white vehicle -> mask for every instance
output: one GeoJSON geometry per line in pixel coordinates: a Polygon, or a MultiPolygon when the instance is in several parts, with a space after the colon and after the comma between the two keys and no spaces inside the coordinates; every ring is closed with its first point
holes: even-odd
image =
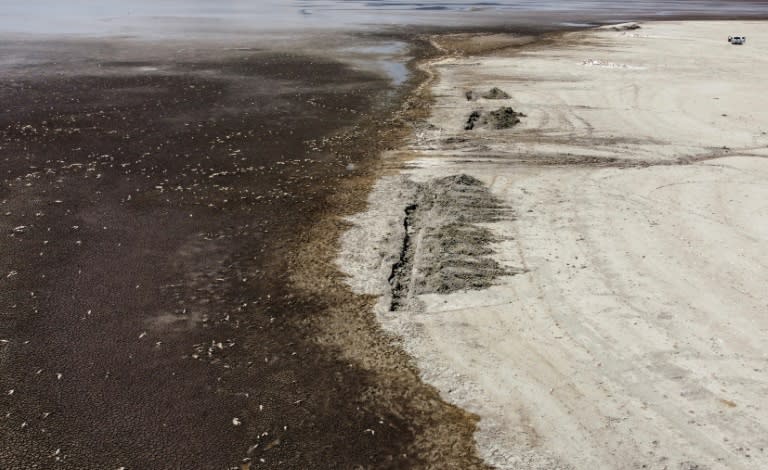
{"type": "Polygon", "coordinates": [[[728,39],[729,43],[733,45],[741,45],[745,44],[746,40],[746,36],[729,36],[728,39]]]}

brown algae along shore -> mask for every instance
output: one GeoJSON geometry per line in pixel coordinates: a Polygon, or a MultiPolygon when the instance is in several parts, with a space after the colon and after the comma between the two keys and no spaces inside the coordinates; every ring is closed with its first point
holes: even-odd
{"type": "MultiPolygon", "coordinates": [[[[482,468],[473,448],[471,416],[441,401],[435,389],[421,383],[413,366],[392,339],[382,333],[370,313],[374,299],[349,292],[334,265],[337,236],[344,227],[340,217],[364,209],[366,193],[378,167],[377,156],[408,134],[410,122],[424,112],[427,95],[405,99],[426,77],[417,72],[393,97],[384,78],[329,59],[250,48],[197,47],[184,50],[128,40],[80,40],[66,42],[16,41],[5,44],[6,51],[25,60],[4,69],[1,79],[0,152],[2,223],[2,285],[0,331],[0,460],[2,468],[402,468],[407,467],[482,468]]],[[[425,42],[407,36],[417,61],[433,54],[425,42]]]]}

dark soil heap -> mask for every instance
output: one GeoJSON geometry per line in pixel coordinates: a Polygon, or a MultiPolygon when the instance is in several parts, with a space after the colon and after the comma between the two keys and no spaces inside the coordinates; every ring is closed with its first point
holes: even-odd
{"type": "Polygon", "coordinates": [[[504,91],[497,87],[495,87],[481,97],[485,99],[494,100],[505,99],[509,99],[510,95],[504,91]]]}
{"type": "Polygon", "coordinates": [[[520,117],[525,117],[525,114],[517,112],[512,107],[503,107],[489,113],[489,116],[485,118],[485,123],[496,129],[505,129],[513,127],[520,122],[520,117]]]}
{"type": "Polygon", "coordinates": [[[403,310],[412,296],[429,293],[449,293],[463,290],[488,288],[501,276],[518,274],[522,269],[504,267],[491,257],[493,253],[492,245],[499,241],[488,228],[480,225],[514,217],[513,211],[492,194],[482,182],[467,174],[460,174],[434,179],[425,183],[408,183],[415,185],[413,200],[404,210],[405,235],[399,262],[395,264],[389,280],[392,287],[391,311],[403,310]],[[415,263],[417,251],[421,253],[422,263],[415,263]]]}
{"type": "Polygon", "coordinates": [[[479,111],[473,111],[468,118],[464,128],[466,130],[472,130],[474,129],[477,122],[480,118],[481,116],[481,112],[479,111]]]}

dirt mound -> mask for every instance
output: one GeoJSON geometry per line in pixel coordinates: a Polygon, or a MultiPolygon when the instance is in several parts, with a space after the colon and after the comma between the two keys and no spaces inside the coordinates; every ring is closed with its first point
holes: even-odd
{"type": "Polygon", "coordinates": [[[469,175],[463,174],[445,177],[435,180],[435,185],[448,188],[455,188],[463,186],[483,187],[483,183],[478,179],[469,175]]]}
{"type": "Polygon", "coordinates": [[[472,112],[469,116],[464,126],[464,130],[473,130],[479,126],[488,127],[495,129],[505,129],[510,128],[521,122],[520,117],[526,117],[525,113],[516,112],[512,107],[503,107],[496,110],[486,113],[477,110],[472,112]]]}
{"type": "Polygon", "coordinates": [[[510,95],[504,91],[497,87],[494,87],[482,96],[485,99],[493,100],[504,99],[509,99],[510,95]]]}
{"type": "Polygon", "coordinates": [[[464,128],[466,130],[472,130],[474,129],[477,122],[480,118],[481,116],[481,112],[479,111],[473,111],[468,118],[464,128]]]}
{"type": "Polygon", "coordinates": [[[406,306],[413,295],[432,293],[447,293],[470,289],[482,289],[490,287],[499,276],[516,274],[521,271],[502,266],[490,256],[494,253],[491,245],[499,241],[489,229],[478,224],[489,223],[513,216],[511,210],[497,199],[480,180],[465,174],[460,174],[434,179],[426,183],[416,185],[412,202],[405,207],[403,221],[405,233],[399,260],[393,267],[389,280],[392,290],[391,311],[397,311],[406,306]]]}
{"type": "Polygon", "coordinates": [[[520,117],[526,117],[523,113],[516,112],[512,107],[503,107],[491,112],[490,112],[488,117],[486,118],[486,122],[493,127],[497,129],[503,129],[512,127],[520,122],[520,117]]]}
{"type": "Polygon", "coordinates": [[[512,107],[503,107],[489,113],[489,116],[485,118],[485,123],[496,129],[504,129],[512,127],[520,122],[520,117],[525,117],[525,114],[517,112],[512,107]]]}

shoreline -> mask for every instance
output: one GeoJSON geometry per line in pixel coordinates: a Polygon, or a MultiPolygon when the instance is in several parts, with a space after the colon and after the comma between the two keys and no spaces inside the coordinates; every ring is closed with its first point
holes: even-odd
{"type": "MultiPolygon", "coordinates": [[[[463,172],[418,173],[418,168],[441,151],[458,160],[481,151],[491,163],[500,147],[479,149],[458,140],[447,145],[428,123],[446,95],[432,93],[441,78],[432,67],[441,61],[499,54],[521,43],[517,25],[506,28],[466,28],[429,46],[429,29],[360,34],[396,38],[413,46],[410,81],[386,97],[379,89],[387,86],[381,76],[312,50],[302,55],[231,49],[225,57],[153,51],[151,61],[131,52],[107,66],[115,75],[96,80],[91,70],[73,69],[62,56],[61,77],[51,73],[42,94],[30,80],[4,77],[21,106],[40,112],[26,121],[45,135],[15,125],[17,108],[4,112],[0,150],[5,178],[1,196],[6,215],[2,228],[10,241],[3,259],[3,310],[9,314],[0,323],[0,373],[0,404],[13,411],[0,422],[0,441],[10,444],[0,460],[81,468],[224,465],[248,469],[317,464],[385,468],[490,468],[489,463],[509,464],[507,448],[490,449],[498,430],[492,428],[478,455],[474,434],[484,408],[468,406],[477,390],[445,390],[439,376],[449,369],[424,372],[422,351],[408,344],[413,324],[398,332],[373,315],[402,246],[403,226],[401,206],[445,196],[454,209],[438,215],[461,225],[456,214],[485,210],[480,226],[518,213],[486,174],[476,180],[451,178],[463,172]],[[158,138],[132,148],[107,136],[124,134],[119,120],[85,126],[55,122],[64,129],[91,134],[65,137],[43,122],[46,98],[81,119],[100,110],[137,121],[125,135],[127,142],[149,121],[158,138]],[[381,230],[357,240],[365,252],[339,266],[338,249],[369,205],[380,211],[381,230]],[[226,124],[220,128],[204,119],[211,110],[178,104],[201,98],[226,124]],[[273,113],[259,120],[241,112],[249,99],[273,113]],[[213,139],[250,130],[257,132],[233,146],[213,139]],[[83,154],[60,159],[59,152],[90,144],[98,143],[83,154]],[[61,87],[85,75],[93,89],[61,87]],[[155,113],[134,107],[141,101],[164,103],[155,113]],[[458,190],[474,194],[469,206],[450,195],[458,190]],[[372,247],[363,243],[389,230],[391,237],[372,247]],[[133,80],[141,68],[156,68],[151,79],[133,80]],[[356,263],[369,263],[371,253],[382,258],[356,272],[347,269],[356,263]],[[176,125],[196,121],[204,130],[197,134],[176,125]],[[355,285],[361,273],[369,273],[374,285],[355,285]],[[208,144],[227,148],[207,160],[208,144]],[[72,356],[89,362],[66,365],[59,358],[72,356]],[[109,437],[101,419],[119,423],[109,437]],[[265,71],[247,57],[271,61],[265,71]],[[247,166],[234,162],[242,154],[254,159],[247,166]],[[30,262],[39,251],[49,264],[30,262]],[[207,143],[192,149],[190,135],[207,143]],[[134,97],[124,102],[107,102],[114,96],[134,97]],[[99,456],[91,453],[94,441],[102,445],[99,456]],[[309,101],[317,111],[304,116],[309,101]],[[290,127],[306,118],[307,128],[290,127]],[[144,159],[143,152],[161,155],[144,159]]],[[[482,243],[467,249],[482,260],[482,286],[522,277],[532,270],[509,257],[487,267],[512,233],[491,234],[460,225],[482,243]]],[[[547,165],[612,166],[603,156],[581,155],[570,161],[554,158],[547,165]]],[[[557,464],[530,451],[525,469],[557,464]]],[[[557,43],[550,33],[532,47],[541,50],[557,43]]],[[[444,299],[429,293],[429,309],[444,299]]],[[[433,262],[414,250],[418,263],[433,262]]],[[[93,54],[113,55],[111,45],[93,54]]],[[[512,160],[524,167],[521,150],[512,160]]],[[[535,435],[524,445],[538,446],[535,435]]],[[[530,27],[531,37],[543,28],[530,27]]]]}

